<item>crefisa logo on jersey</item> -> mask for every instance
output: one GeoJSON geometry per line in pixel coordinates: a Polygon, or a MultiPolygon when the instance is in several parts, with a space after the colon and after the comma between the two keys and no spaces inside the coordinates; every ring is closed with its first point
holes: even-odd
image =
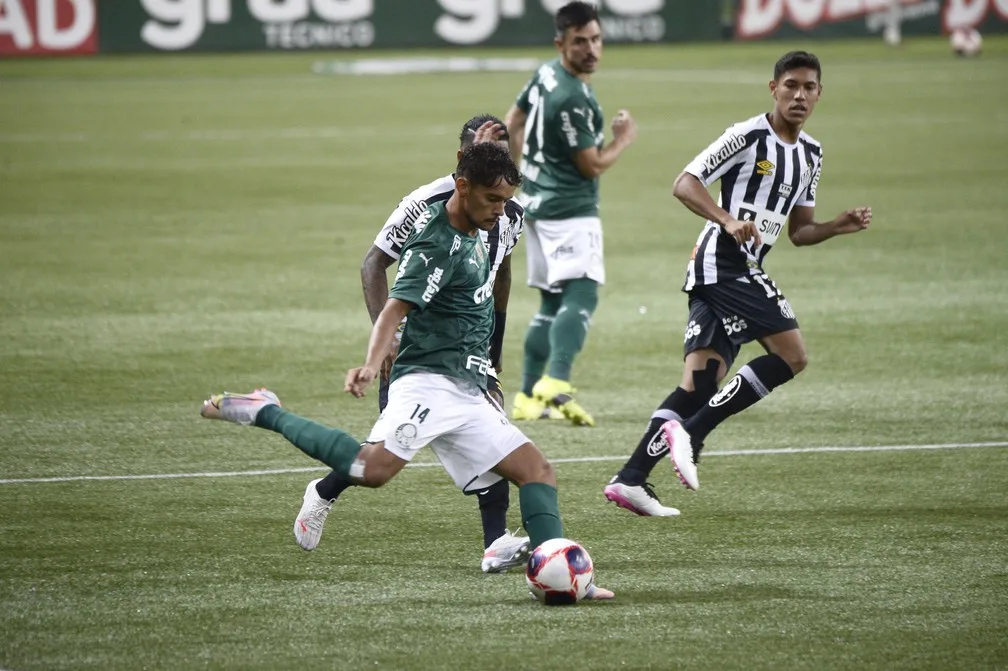
{"type": "Polygon", "coordinates": [[[704,162],[704,166],[708,172],[713,172],[725,161],[747,145],[747,141],[745,136],[733,135],[726,140],[719,150],[707,157],[704,162]]]}

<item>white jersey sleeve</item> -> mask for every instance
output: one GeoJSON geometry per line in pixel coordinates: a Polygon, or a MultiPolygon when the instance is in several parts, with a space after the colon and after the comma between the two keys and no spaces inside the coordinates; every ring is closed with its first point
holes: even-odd
{"type": "Polygon", "coordinates": [[[431,203],[447,201],[454,191],[454,177],[448,175],[416,189],[401,200],[398,206],[390,215],[374,240],[374,245],[396,261],[400,258],[402,247],[413,228],[415,222],[431,203]]]}
{"type": "Polygon", "coordinates": [[[795,206],[806,207],[814,207],[816,203],[816,192],[819,180],[821,175],[823,162],[821,152],[818,163],[806,188],[796,200],[795,206]]]}
{"type": "Polygon", "coordinates": [[[752,120],[729,126],[722,135],[699,154],[685,167],[685,172],[693,175],[699,179],[705,186],[709,186],[718,180],[732,167],[743,160],[750,142],[747,134],[752,128],[752,120]]]}

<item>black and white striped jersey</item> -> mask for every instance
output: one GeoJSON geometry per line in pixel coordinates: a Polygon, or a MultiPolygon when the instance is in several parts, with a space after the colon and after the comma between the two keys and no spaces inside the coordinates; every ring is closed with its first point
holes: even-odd
{"type": "Polygon", "coordinates": [[[719,138],[687,165],[685,171],[695,176],[707,187],[721,179],[719,205],[740,221],[756,221],[762,244],[756,245],[751,241],[741,246],[716,223],[708,221],[699,236],[688,266],[683,291],[689,291],[695,286],[715,283],[761,272],[764,259],[785,228],[788,217],[795,206],[813,207],[822,167],[823,154],[821,145],[802,130],[796,144],[784,143],[773,130],[766,114],[730,126],[719,138]]]}
{"type": "MultiPolygon", "coordinates": [[[[448,175],[423,186],[419,187],[403,198],[396,210],[391,214],[373,244],[394,259],[399,260],[402,248],[420,214],[426,210],[430,204],[447,201],[454,191],[455,179],[453,175],[448,175]]],[[[489,231],[478,231],[487,250],[491,263],[490,280],[492,285],[498,269],[505,256],[510,255],[517,244],[523,231],[524,210],[513,197],[505,205],[505,213],[494,228],[489,231]]]]}

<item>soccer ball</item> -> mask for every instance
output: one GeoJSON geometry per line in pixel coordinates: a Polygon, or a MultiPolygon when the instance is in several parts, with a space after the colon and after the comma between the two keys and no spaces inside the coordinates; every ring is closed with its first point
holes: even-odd
{"type": "Polygon", "coordinates": [[[571,540],[563,538],[556,538],[545,541],[530,554],[526,569],[526,580],[530,590],[537,600],[546,605],[571,605],[584,598],[593,581],[593,563],[585,548],[571,540]]]}
{"type": "Polygon", "coordinates": [[[950,39],[950,44],[954,52],[961,56],[971,57],[979,54],[982,48],[983,40],[981,34],[975,29],[959,29],[952,32],[950,39]]]}

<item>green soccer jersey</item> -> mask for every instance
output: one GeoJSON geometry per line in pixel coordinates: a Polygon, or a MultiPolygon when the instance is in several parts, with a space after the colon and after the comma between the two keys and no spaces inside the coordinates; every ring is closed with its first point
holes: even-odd
{"type": "Polygon", "coordinates": [[[390,382],[404,375],[419,371],[435,373],[471,382],[486,390],[489,344],[493,326],[493,294],[488,253],[479,235],[467,236],[451,226],[444,203],[433,203],[420,216],[403,246],[397,273],[389,296],[415,305],[406,319],[399,352],[390,375],[390,382]]]}
{"type": "Polygon", "coordinates": [[[519,199],[531,219],[563,219],[584,216],[598,216],[598,180],[584,178],[573,161],[573,154],[593,146],[601,147],[604,142],[604,122],[602,110],[590,86],[564,69],[559,58],[541,66],[519,95],[516,104],[527,116],[521,168],[524,179],[519,199]]]}

